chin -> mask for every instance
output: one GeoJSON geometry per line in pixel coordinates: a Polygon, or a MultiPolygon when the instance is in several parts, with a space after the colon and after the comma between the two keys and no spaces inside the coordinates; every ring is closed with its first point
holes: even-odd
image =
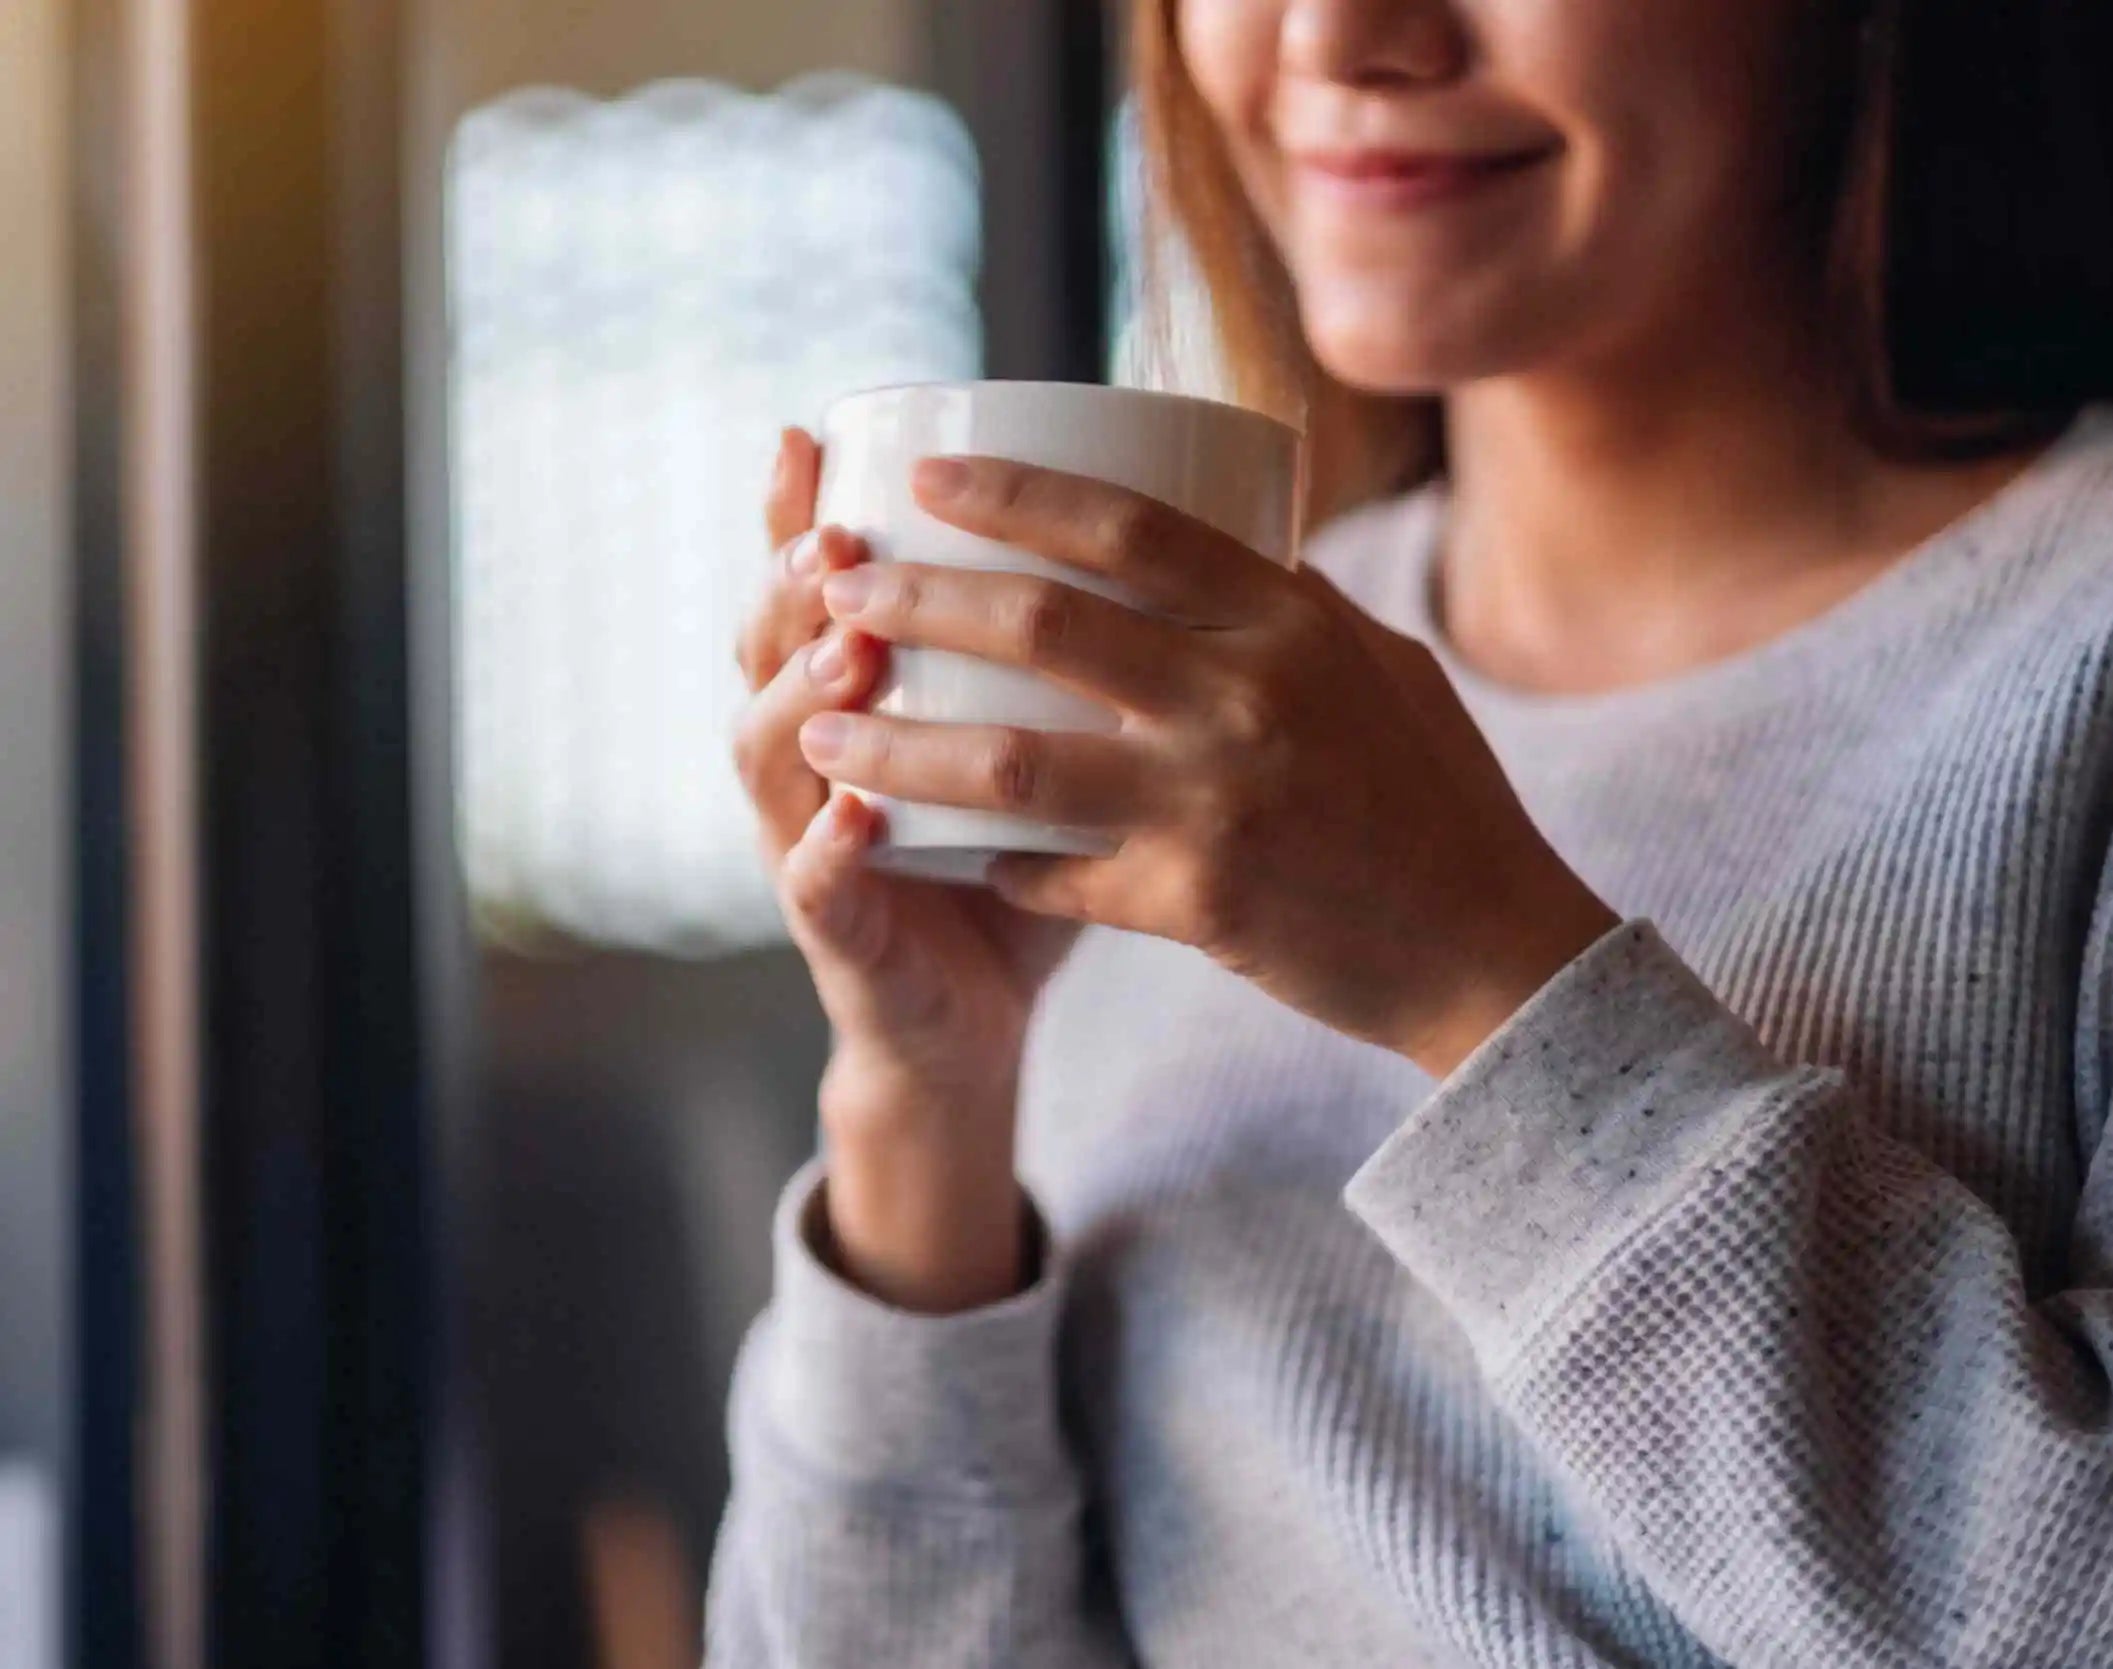
{"type": "Polygon", "coordinates": [[[1497,295],[1486,293],[1466,305],[1457,284],[1441,300],[1422,286],[1300,286],[1299,307],[1303,332],[1318,365],[1337,381],[1364,393],[1397,396],[1434,396],[1465,383],[1526,368],[1550,350],[1546,328],[1536,331],[1497,295]]]}
{"type": "Polygon", "coordinates": [[[1432,396],[1474,376],[1479,357],[1458,337],[1443,342],[1398,311],[1381,316],[1302,308],[1302,330],[1317,363],[1336,381],[1363,393],[1394,396],[1432,396]]]}

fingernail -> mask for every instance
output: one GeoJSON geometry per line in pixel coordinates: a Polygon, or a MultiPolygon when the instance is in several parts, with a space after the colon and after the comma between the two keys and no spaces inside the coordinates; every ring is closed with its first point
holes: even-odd
{"type": "Polygon", "coordinates": [[[915,468],[913,486],[921,493],[930,497],[941,498],[954,496],[966,488],[971,473],[965,464],[955,459],[940,457],[927,457],[919,461],[915,468]]]}
{"type": "Polygon", "coordinates": [[[836,682],[846,670],[847,658],[845,643],[841,635],[832,634],[824,639],[815,649],[809,661],[809,676],[814,683],[826,685],[836,682]]]}
{"type": "Polygon", "coordinates": [[[820,565],[821,530],[813,529],[802,535],[795,544],[789,558],[789,567],[794,574],[806,575],[815,571],[820,565]]]}
{"type": "Polygon", "coordinates": [[[801,727],[800,741],[803,752],[812,762],[827,763],[840,755],[849,739],[853,723],[846,715],[830,713],[813,716],[801,727]]]}
{"type": "Polygon", "coordinates": [[[861,566],[833,574],[823,584],[823,597],[825,605],[832,614],[855,614],[864,608],[871,599],[877,578],[870,567],[861,566]]]}

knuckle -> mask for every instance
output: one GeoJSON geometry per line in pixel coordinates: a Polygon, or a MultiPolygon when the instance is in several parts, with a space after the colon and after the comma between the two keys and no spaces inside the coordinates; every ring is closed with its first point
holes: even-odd
{"type": "Polygon", "coordinates": [[[1236,867],[1250,843],[1258,817],[1252,802],[1234,783],[1222,782],[1207,788],[1202,795],[1200,808],[1201,836],[1198,846],[1209,862],[1222,869],[1236,867]]]}
{"type": "Polygon", "coordinates": [[[1235,890],[1230,881],[1231,867],[1210,857],[1192,862],[1185,871],[1179,890],[1178,907],[1189,937],[1200,945],[1212,945],[1226,942],[1235,936],[1237,929],[1235,890]]]}
{"type": "Polygon", "coordinates": [[[1355,634],[1346,630],[1346,621],[1338,593],[1315,571],[1301,569],[1295,572],[1284,633],[1295,656],[1310,658],[1334,653],[1355,641],[1355,634]]]}
{"type": "Polygon", "coordinates": [[[1162,536],[1164,525],[1160,508],[1150,499],[1125,496],[1105,513],[1100,533],[1100,545],[1109,556],[1119,558],[1131,556],[1151,548],[1162,536]]]}
{"type": "Polygon", "coordinates": [[[1268,743],[1279,723],[1274,693],[1265,680],[1252,674],[1233,677],[1220,695],[1219,708],[1221,722],[1229,739],[1244,749],[1253,749],[1268,743]]]}
{"type": "Polygon", "coordinates": [[[864,771],[876,775],[885,775],[893,772],[898,764],[898,738],[893,726],[884,724],[860,725],[845,748],[845,758],[864,771]]]}
{"type": "Polygon", "coordinates": [[[1253,873],[1267,866],[1269,853],[1279,837],[1280,787],[1236,765],[1202,787],[1192,807],[1193,838],[1190,850],[1200,871],[1192,880],[1206,891],[1196,900],[1206,920],[1223,926],[1223,882],[1230,878],[1253,873]]]}
{"type": "Polygon", "coordinates": [[[1323,594],[1324,581],[1317,580],[1309,569],[1299,568],[1285,576],[1285,582],[1275,590],[1263,629],[1269,641],[1282,646],[1311,646],[1319,638],[1333,638],[1336,615],[1323,594]]]}
{"type": "Polygon", "coordinates": [[[753,791],[761,778],[767,749],[761,717],[753,703],[737,720],[731,746],[732,755],[738,775],[744,786],[753,791]]]}
{"type": "Polygon", "coordinates": [[[813,920],[834,959],[868,977],[884,976],[903,957],[902,935],[895,932],[885,903],[854,885],[838,885],[829,890],[813,920]]]}
{"type": "Polygon", "coordinates": [[[752,619],[739,631],[735,646],[735,657],[742,674],[752,690],[761,683],[764,664],[760,624],[752,619]]]}
{"type": "Polygon", "coordinates": [[[1288,676],[1274,666],[1267,664],[1239,669],[1225,683],[1219,692],[1218,721],[1220,732],[1244,771],[1267,776],[1281,769],[1291,751],[1287,717],[1291,694],[1288,676]]]}
{"type": "Polygon", "coordinates": [[[993,462],[985,465],[981,487],[994,507],[1004,510],[1016,509],[1032,500],[1031,478],[1027,470],[1017,464],[1009,462],[993,462]]]}
{"type": "Polygon", "coordinates": [[[1039,581],[1024,588],[1014,607],[1008,631],[1015,647],[1026,661],[1037,662],[1051,658],[1073,635],[1077,620],[1076,591],[1057,581],[1039,581]]]}
{"type": "Polygon", "coordinates": [[[920,618],[928,611],[933,601],[930,584],[926,576],[910,567],[891,566],[874,570],[873,591],[869,606],[873,613],[885,618],[907,623],[920,618]]]}
{"type": "Polygon", "coordinates": [[[825,878],[817,874],[809,867],[788,868],[781,884],[783,896],[789,909],[803,920],[819,923],[825,919],[830,905],[830,893],[825,878]]]}
{"type": "Polygon", "coordinates": [[[991,750],[986,768],[991,792],[1000,806],[1015,810],[1031,808],[1039,796],[1042,761],[1039,740],[1032,732],[1009,730],[1001,735],[991,750]]]}

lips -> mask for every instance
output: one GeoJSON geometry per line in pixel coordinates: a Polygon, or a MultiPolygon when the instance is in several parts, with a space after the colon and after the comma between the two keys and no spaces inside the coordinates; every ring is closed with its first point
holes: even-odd
{"type": "Polygon", "coordinates": [[[1489,151],[1411,151],[1368,148],[1352,150],[1314,150],[1294,153],[1290,159],[1305,179],[1323,192],[1361,202],[1408,206],[1463,197],[1536,166],[1555,154],[1553,145],[1489,151]]]}

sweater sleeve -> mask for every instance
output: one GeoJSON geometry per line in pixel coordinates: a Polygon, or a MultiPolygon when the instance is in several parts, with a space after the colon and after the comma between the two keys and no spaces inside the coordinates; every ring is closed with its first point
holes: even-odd
{"type": "Polygon", "coordinates": [[[915,1316],[880,1303],[832,1274],[810,1248],[823,1168],[814,1161],[789,1184],[774,1221],[775,1278],[772,1302],[743,1345],[729,1402],[733,1492],[716,1548],[707,1607],[707,1663],[714,1669],[804,1669],[1003,1665],[1035,1669],[1110,1669],[1129,1660],[1117,1628],[1087,1596],[1080,1479],[1058,1428],[1055,1351],[1065,1272],[1052,1246],[1033,1288],[1002,1304],[947,1317],[915,1316]]]}
{"type": "Polygon", "coordinates": [[[1494,1394],[1537,1447],[1583,1491],[1633,1565],[1712,1650],[1743,1666],[1938,1669],[2113,1663],[2113,1244],[2113,1149],[2101,1132],[2077,1224],[2071,1290],[2033,1302],[2016,1243],[1996,1214],[1954,1177],[1876,1129],[1839,1073],[1784,1066],[1643,922],[1630,922],[1588,950],[1477,1051],[1351,1180],[1346,1202],[1410,1273],[1444,1300],[1469,1335],[1494,1394]]]}

